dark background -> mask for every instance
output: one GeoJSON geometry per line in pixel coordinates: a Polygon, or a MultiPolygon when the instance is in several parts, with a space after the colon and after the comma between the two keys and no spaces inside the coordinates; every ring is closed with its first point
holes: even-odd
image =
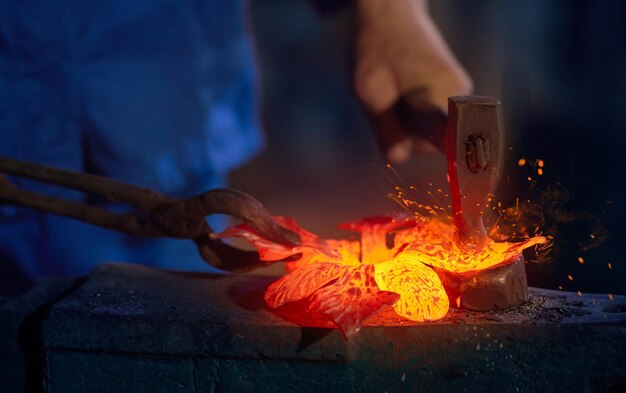
{"type": "MultiPolygon", "coordinates": [[[[461,63],[467,68],[475,83],[475,93],[501,98],[505,114],[506,150],[504,168],[496,194],[505,206],[530,199],[527,217],[530,221],[540,219],[544,232],[555,236],[554,248],[548,261],[527,263],[530,285],[576,291],[626,294],[626,260],[624,256],[625,185],[624,160],[626,121],[626,7],[623,1],[526,1],[522,2],[439,0],[431,2],[431,13],[461,63]],[[545,160],[544,176],[536,176],[535,159],[545,160]],[[522,156],[529,163],[523,167],[516,166],[522,156]],[[576,260],[583,256],[584,265],[576,260]]],[[[386,196],[390,185],[367,118],[351,91],[351,62],[354,22],[349,8],[329,16],[317,14],[306,0],[252,0],[251,15],[258,52],[263,103],[262,113],[268,142],[264,153],[232,174],[231,185],[255,195],[275,214],[294,216],[304,227],[326,237],[342,236],[335,228],[339,222],[398,210],[386,196]]],[[[446,188],[444,156],[414,158],[409,164],[396,168],[405,182],[424,190],[431,181],[434,187],[446,188]]]]}

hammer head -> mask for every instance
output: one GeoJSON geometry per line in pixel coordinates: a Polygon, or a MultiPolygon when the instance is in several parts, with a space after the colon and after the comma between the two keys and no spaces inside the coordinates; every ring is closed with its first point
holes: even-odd
{"type": "Polygon", "coordinates": [[[451,192],[454,223],[457,229],[458,241],[468,249],[481,249],[485,243],[487,235],[482,218],[487,196],[492,192],[499,171],[501,154],[501,117],[500,102],[494,98],[479,96],[455,96],[448,99],[448,118],[445,139],[445,146],[448,168],[448,178],[451,192]]]}

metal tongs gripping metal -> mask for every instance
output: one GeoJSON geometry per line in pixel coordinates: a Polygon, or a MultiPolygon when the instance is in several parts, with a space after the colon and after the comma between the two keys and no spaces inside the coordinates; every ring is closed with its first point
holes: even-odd
{"type": "Polygon", "coordinates": [[[148,189],[142,188],[109,178],[0,157],[0,199],[0,203],[12,203],[61,215],[132,235],[147,237],[167,237],[193,240],[202,258],[210,264],[227,271],[242,271],[261,265],[257,253],[238,249],[211,237],[212,230],[206,221],[206,215],[225,214],[233,216],[252,226],[264,237],[271,241],[291,246],[299,245],[300,239],[297,234],[276,224],[262,204],[248,194],[233,189],[214,189],[185,200],[169,197],[148,189]],[[128,214],[115,213],[101,207],[45,195],[19,188],[3,177],[1,173],[8,174],[80,191],[88,194],[101,196],[110,201],[123,202],[135,207],[138,213],[128,214]]]}

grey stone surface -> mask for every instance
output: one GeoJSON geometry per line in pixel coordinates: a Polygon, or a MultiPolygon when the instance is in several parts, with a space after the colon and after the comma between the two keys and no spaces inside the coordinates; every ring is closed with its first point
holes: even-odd
{"type": "Polygon", "coordinates": [[[604,391],[609,388],[622,389],[626,383],[626,297],[616,296],[612,302],[606,295],[587,295],[531,289],[529,302],[516,309],[481,313],[453,310],[443,320],[426,324],[410,323],[388,314],[369,321],[371,325],[382,322],[390,326],[366,326],[351,341],[345,341],[338,331],[319,327],[302,327],[286,321],[265,308],[261,295],[272,278],[248,276],[215,276],[167,272],[131,265],[110,264],[102,266],[79,288],[50,309],[43,326],[49,391],[61,391],[77,377],[73,372],[80,370],[80,386],[95,385],[106,374],[112,375],[107,386],[136,391],[153,391],[151,381],[163,378],[159,386],[180,386],[180,392],[192,386],[197,391],[258,391],[263,392],[316,391],[604,391]]]}
{"type": "Polygon", "coordinates": [[[198,392],[194,379],[194,361],[189,358],[164,356],[157,356],[142,354],[118,354],[102,352],[76,352],[60,350],[52,350],[47,354],[45,388],[46,392],[62,393],[87,392],[91,393],[128,392],[149,392],[153,393],[186,392],[198,392]]]}
{"type": "Polygon", "coordinates": [[[331,392],[350,391],[350,387],[355,385],[350,367],[347,363],[299,361],[293,361],[282,359],[201,359],[196,372],[199,391],[205,392],[331,392]]]}
{"type": "Polygon", "coordinates": [[[0,392],[23,392],[26,385],[26,381],[29,377],[34,384],[40,383],[43,360],[41,337],[41,324],[42,316],[55,301],[71,290],[74,280],[66,279],[47,279],[39,282],[33,288],[19,296],[2,301],[0,307],[0,392]]]}

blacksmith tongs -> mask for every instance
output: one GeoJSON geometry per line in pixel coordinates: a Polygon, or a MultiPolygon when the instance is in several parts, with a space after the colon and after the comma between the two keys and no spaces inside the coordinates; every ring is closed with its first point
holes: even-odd
{"type": "Polygon", "coordinates": [[[149,189],[142,188],[109,178],[0,157],[0,203],[11,203],[66,216],[106,228],[137,236],[152,237],[168,237],[193,240],[202,258],[210,264],[227,271],[243,271],[260,265],[257,253],[238,249],[211,237],[212,230],[205,219],[208,214],[225,214],[233,216],[247,223],[257,230],[260,235],[273,242],[292,246],[299,245],[300,239],[297,234],[276,224],[262,204],[248,194],[233,189],[215,189],[185,200],[168,197],[149,189]],[[140,211],[136,214],[120,214],[92,205],[45,195],[19,188],[2,176],[2,172],[12,175],[81,191],[88,194],[101,196],[110,201],[124,202],[135,207],[140,211]]]}

